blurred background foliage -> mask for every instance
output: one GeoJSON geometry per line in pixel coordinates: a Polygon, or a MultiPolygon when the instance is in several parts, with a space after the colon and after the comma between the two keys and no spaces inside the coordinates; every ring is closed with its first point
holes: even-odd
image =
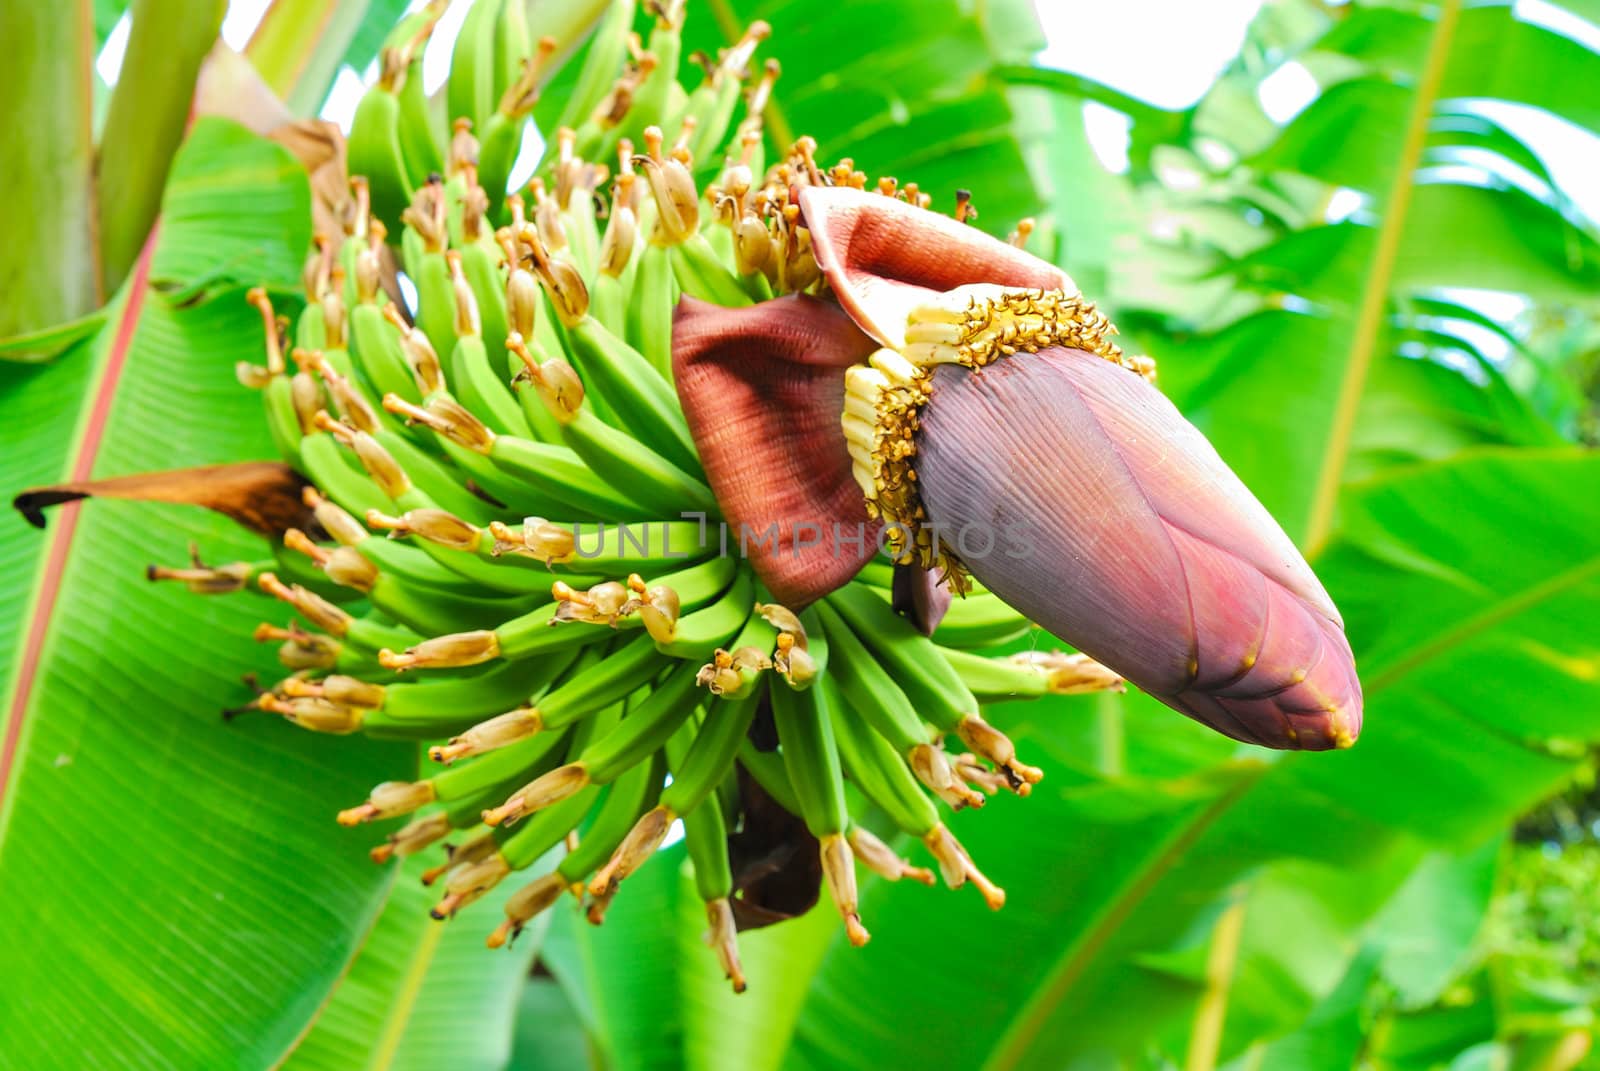
{"type": "MultiPolygon", "coordinates": [[[[1600,229],[1549,153],[1506,114],[1542,115],[1575,140],[1600,135],[1600,8],[1593,3],[1266,1],[1213,85],[1190,107],[1159,107],[1083,76],[1034,64],[1047,42],[1028,0],[690,0],[688,45],[713,51],[761,16],[783,70],[767,125],[775,141],[806,132],[868,172],[918,180],[942,207],[970,188],[984,227],[1003,234],[1024,215],[1038,220],[1031,248],[1064,265],[1160,368],[1162,385],[1301,544],[1344,612],[1368,694],[1367,732],[1350,753],[1282,756],[1241,749],[1139,696],[1048,700],[998,713],[1049,773],[1036,793],[955,818],[957,832],[1011,896],[997,916],[967,897],[868,880],[863,911],[875,940],[852,951],[826,911],[742,938],[752,991],[734,998],[699,944],[702,921],[676,848],[634,880],[599,930],[561,910],[513,955],[484,953],[478,928],[423,920],[412,883],[366,864],[361,842],[316,819],[416,760],[400,748],[314,738],[277,723],[219,725],[238,667],[262,663],[246,636],[257,607],[140,586],[138,569],[199,539],[222,554],[248,545],[224,524],[159,505],[104,503],[45,542],[13,516],[0,523],[5,748],[0,771],[0,893],[15,924],[0,957],[0,1066],[558,1068],[871,1068],[1563,1071],[1592,1066],[1600,993],[1600,796],[1594,784],[1600,718],[1600,229]],[[1098,108],[1124,117],[1127,161],[1108,159],[1085,125],[1098,108]],[[1267,111],[1263,85],[1289,70],[1306,89],[1296,109],[1267,111]],[[39,578],[54,569],[61,588],[43,605],[39,578]]],[[[310,186],[287,149],[216,118],[190,123],[191,83],[222,23],[225,4],[82,2],[0,8],[0,31],[23,63],[0,91],[10,181],[0,253],[0,418],[7,422],[6,486],[265,455],[256,399],[231,381],[257,336],[240,288],[261,283],[291,294],[310,231],[310,186]],[[114,88],[90,72],[110,36],[127,43],[114,88]]],[[[400,1],[273,0],[244,53],[294,115],[311,115],[372,60],[400,1]]],[[[603,5],[530,2],[530,17],[579,26],[603,5]]]]}

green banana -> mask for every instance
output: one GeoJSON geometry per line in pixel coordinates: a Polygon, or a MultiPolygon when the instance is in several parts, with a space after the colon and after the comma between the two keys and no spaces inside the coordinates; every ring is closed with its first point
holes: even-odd
{"type": "Polygon", "coordinates": [[[267,362],[264,368],[242,364],[237,370],[241,383],[261,389],[268,427],[279,453],[295,468],[304,467],[300,457],[300,442],[304,432],[293,400],[293,390],[284,360],[276,315],[266,291],[259,287],[248,291],[248,300],[262,315],[265,325],[265,345],[267,362]]]}
{"type": "Polygon", "coordinates": [[[733,763],[753,721],[760,702],[759,694],[752,694],[738,699],[722,699],[708,705],[704,721],[683,761],[673,769],[673,781],[662,792],[660,805],[675,817],[692,813],[722,781],[733,763]]]}
{"type": "Polygon", "coordinates": [[[415,403],[420,399],[416,383],[409,369],[401,347],[398,334],[377,303],[364,301],[351,310],[351,350],[363,377],[379,395],[393,393],[415,403]]]}
{"type": "MultiPolygon", "coordinates": [[[[583,648],[574,672],[546,695],[472,727],[452,738],[447,744],[431,748],[429,754],[434,761],[449,762],[503,747],[527,736],[560,729],[628,696],[642,676],[652,675],[668,664],[655,652],[648,636],[631,639],[608,654],[600,654],[595,643],[583,648]]],[[[523,660],[540,664],[547,659],[523,660]]]]}
{"type": "Polygon", "coordinates": [[[399,138],[408,177],[413,188],[425,182],[429,175],[443,171],[443,158],[437,141],[424,85],[423,52],[436,24],[448,5],[448,0],[431,0],[425,6],[401,19],[385,40],[384,47],[395,49],[406,64],[398,89],[400,114],[399,138]]]}
{"type": "Polygon", "coordinates": [[[588,118],[608,92],[627,54],[628,37],[635,18],[636,0],[611,0],[606,12],[594,33],[585,62],[561,112],[557,126],[575,128],[588,118]]]}
{"type": "Polygon", "coordinates": [[[532,864],[562,841],[569,830],[574,829],[600,798],[601,786],[592,783],[573,795],[534,815],[501,843],[501,854],[511,869],[522,869],[532,864]]]}
{"type": "Polygon", "coordinates": [[[671,351],[671,321],[677,298],[677,284],[668,248],[655,243],[646,243],[639,252],[637,272],[630,301],[626,309],[626,339],[654,370],[668,383],[672,382],[671,351]]]}
{"type": "Polygon", "coordinates": [[[505,0],[500,11],[495,32],[497,52],[492,92],[493,99],[498,100],[521,78],[525,59],[532,54],[534,43],[528,21],[527,0],[505,0]]]}
{"type": "Polygon", "coordinates": [[[912,769],[920,781],[952,807],[982,806],[985,799],[958,779],[943,751],[935,746],[936,738],[919,716],[899,678],[892,676],[840,615],[831,597],[816,606],[829,638],[833,657],[831,677],[837,681],[839,694],[875,730],[912,769]]]}
{"type": "Polygon", "coordinates": [[[705,526],[685,521],[652,521],[634,524],[554,524],[532,517],[522,525],[490,524],[490,532],[495,541],[491,554],[507,562],[548,572],[557,564],[590,573],[612,575],[629,572],[651,573],[711,555],[713,549],[705,526]]]}
{"type": "Polygon", "coordinates": [[[1013,743],[978,714],[979,702],[949,663],[939,655],[939,648],[869,588],[851,582],[829,596],[828,604],[837,610],[899,682],[911,703],[941,732],[956,734],[973,752],[997,766],[1012,790],[1024,793],[1042,778],[1042,770],[1018,761],[1013,743]]]}
{"type": "Polygon", "coordinates": [[[452,122],[465,118],[481,131],[495,105],[496,97],[494,86],[498,71],[497,26],[504,0],[469,0],[471,6],[463,22],[453,51],[450,74],[446,86],[446,96],[449,117],[452,122]]]}
{"type": "Polygon", "coordinates": [[[783,755],[783,763],[799,805],[799,813],[811,833],[818,839],[825,879],[853,946],[864,945],[870,937],[859,916],[853,856],[845,838],[848,821],[842,773],[827,690],[814,688],[803,691],[779,687],[770,689],[773,716],[783,755]]]}
{"type": "MultiPolygon", "coordinates": [[[[592,641],[592,634],[577,626],[550,627],[565,621],[589,622],[624,629],[645,624],[640,613],[623,612],[629,591],[618,583],[601,598],[592,588],[588,594],[571,591],[564,583],[557,586],[558,604],[534,610],[496,628],[437,637],[405,648],[402,654],[395,654],[393,646],[380,658],[387,669],[407,669],[472,665],[498,658],[524,658],[592,641]]],[[[693,611],[714,601],[733,581],[737,566],[729,559],[717,558],[665,576],[654,589],[670,589],[682,611],[693,611]]]]}
{"type": "Polygon", "coordinates": [[[569,886],[579,883],[606,861],[639,816],[650,808],[661,791],[665,772],[664,762],[658,756],[655,761],[637,763],[613,782],[593,822],[580,838],[578,848],[568,854],[557,867],[557,871],[569,886]]]}
{"type": "MultiPolygon", "coordinates": [[[[502,395],[515,400],[509,385],[509,374],[505,340],[509,332],[506,292],[507,279],[500,265],[501,252],[498,246],[470,238],[460,252],[462,271],[474,295],[479,313],[480,336],[487,353],[487,365],[502,395]]],[[[469,217],[465,225],[469,234],[477,224],[469,217]]]]}
{"type": "Polygon", "coordinates": [[[657,639],[657,650],[670,657],[701,663],[712,657],[714,651],[738,635],[751,615],[754,592],[754,584],[748,571],[740,570],[728,592],[712,605],[683,617],[670,629],[670,639],[657,639]]]}
{"type": "Polygon", "coordinates": [[[800,806],[798,794],[790,781],[782,755],[777,751],[760,751],[748,737],[739,743],[738,762],[758,785],[780,806],[791,814],[799,815],[800,806]]]}
{"type": "Polygon", "coordinates": [[[639,352],[612,333],[590,315],[567,328],[580,373],[586,377],[586,385],[604,397],[623,427],[689,473],[699,472],[698,457],[670,381],[661,377],[651,363],[639,352]]]}
{"type": "Polygon", "coordinates": [[[1034,626],[1026,619],[993,594],[970,594],[963,598],[955,598],[936,628],[933,637],[936,642],[947,647],[964,648],[989,647],[1011,642],[1027,634],[1034,626]]]}
{"type": "MultiPolygon", "coordinates": [[[[559,424],[563,439],[585,466],[617,492],[625,494],[645,517],[673,516],[690,511],[712,515],[717,508],[714,497],[705,483],[630,435],[605,423],[597,416],[572,367],[560,359],[539,360],[518,335],[508,338],[508,348],[524,362],[526,376],[521,386],[525,396],[524,406],[532,404],[525,395],[537,394],[559,424]]],[[[614,519],[639,519],[639,512],[629,515],[611,513],[614,519]]]]}
{"type": "Polygon", "coordinates": [[[705,902],[726,901],[732,891],[732,876],[728,859],[727,840],[728,832],[721,805],[715,799],[683,816],[686,850],[692,864],[697,891],[705,902]]]}
{"type": "Polygon", "coordinates": [[[725,266],[725,262],[711,247],[705,236],[697,233],[670,247],[668,251],[671,269],[682,291],[698,299],[729,307],[740,307],[752,304],[752,299],[739,278],[725,266]]]}
{"type": "MultiPolygon", "coordinates": [[[[579,839],[577,847],[569,851],[554,871],[541,877],[511,897],[505,906],[507,918],[488,940],[489,947],[496,947],[515,937],[527,922],[554,903],[565,890],[580,894],[582,880],[611,854],[641,810],[648,808],[660,789],[665,770],[659,754],[654,761],[638,763],[608,787],[591,823],[579,839]]],[[[597,902],[590,907],[590,920],[598,922],[605,906],[597,902]]]]}
{"type": "Polygon", "coordinates": [[[772,28],[765,21],[757,20],[751,24],[738,42],[726,51],[705,84],[692,95],[685,114],[696,118],[688,146],[693,159],[709,162],[713,154],[725,141],[732,123],[733,114],[741,96],[748,67],[755,50],[770,34],[772,28]]]}
{"type": "Polygon", "coordinates": [[[503,376],[494,370],[481,330],[478,302],[462,268],[462,255],[453,250],[445,254],[453,284],[456,313],[457,342],[451,360],[451,381],[461,402],[480,415],[494,432],[530,438],[532,433],[503,376]]]}
{"type": "Polygon", "coordinates": [[[844,768],[852,783],[902,831],[920,838],[929,833],[939,822],[937,808],[913,776],[902,757],[896,754],[892,746],[863,719],[856,716],[855,710],[833,678],[827,678],[820,686],[827,694],[835,739],[844,768]]]}
{"type": "MultiPolygon", "coordinates": [[[[444,570],[470,585],[510,595],[540,595],[539,603],[547,601],[554,577],[521,561],[500,556],[495,553],[496,542],[487,532],[451,514],[428,505],[428,500],[413,489],[399,496],[398,502],[406,508],[404,513],[394,517],[374,511],[367,514],[368,523],[391,532],[391,540],[414,535],[421,541],[413,548],[444,570]]],[[[601,582],[599,577],[568,575],[563,578],[570,584],[586,585],[601,582]]]]}
{"type": "Polygon", "coordinates": [[[312,430],[301,439],[299,452],[304,473],[323,494],[351,513],[361,515],[370,510],[390,510],[393,502],[359,468],[355,467],[332,434],[325,430],[312,430]]]}
{"type": "MultiPolygon", "coordinates": [[[[577,754],[577,758],[534,780],[510,796],[502,806],[485,812],[484,821],[497,826],[543,810],[593,785],[607,784],[660,749],[697,706],[693,670],[686,666],[670,673],[638,703],[630,703],[622,723],[604,733],[596,733],[596,739],[577,754]]],[[[500,751],[478,761],[490,761],[500,751]]]]}
{"type": "Polygon", "coordinates": [[[570,671],[581,652],[563,652],[549,658],[496,664],[478,672],[450,677],[440,676],[381,685],[381,705],[365,712],[363,725],[384,728],[426,727],[436,735],[449,726],[469,724],[520,704],[537,701],[556,679],[570,671]]]}
{"type": "Polygon", "coordinates": [[[401,108],[398,89],[410,60],[396,50],[388,49],[380,54],[380,79],[363,95],[352,118],[347,148],[350,173],[365,176],[370,192],[372,212],[389,226],[395,227],[411,199],[412,187],[401,142],[401,108]]]}
{"type": "Polygon", "coordinates": [[[684,666],[669,673],[636,709],[631,708],[620,725],[585,749],[577,760],[591,783],[606,783],[663,746],[675,730],[698,706],[693,667],[684,666]]]}
{"type": "Polygon", "coordinates": [[[672,100],[672,89],[677,88],[677,73],[682,46],[681,33],[685,0],[659,0],[655,5],[656,18],[647,44],[648,53],[655,58],[655,65],[635,92],[632,106],[618,130],[621,136],[637,141],[646,126],[660,123],[667,118],[672,100]]]}

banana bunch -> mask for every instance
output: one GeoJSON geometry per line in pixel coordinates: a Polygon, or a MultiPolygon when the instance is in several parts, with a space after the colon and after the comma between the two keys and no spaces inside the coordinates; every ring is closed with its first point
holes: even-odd
{"type": "Polygon", "coordinates": [[[708,66],[704,85],[686,94],[677,83],[682,1],[650,3],[648,46],[633,34],[634,0],[613,0],[600,22],[538,177],[523,196],[504,196],[506,177],[553,57],[576,43],[535,38],[521,0],[477,0],[467,17],[444,98],[455,130],[447,146],[420,84],[420,51],[444,5],[430,4],[397,26],[351,132],[355,206],[341,241],[321,240],[306,269],[306,302],[291,330],[262,291],[250,295],[265,324],[265,365],[240,367],[240,380],[261,392],[276,445],[308,482],[305,504],[317,523],[287,532],[269,560],[151,571],[204,593],[253,589],[287,604],[294,619],[258,629],[290,672],[250,705],[315,731],[417,739],[437,766],[431,777],[383,784],[338,817],[346,825],[410,816],[371,852],[377,862],[446,846],[426,880],[444,889],[432,914],[445,920],[565,842],[562,861],[509,898],[493,947],[570,892],[598,923],[625,881],[681,822],[715,953],[736,990],[745,985],[734,936],[749,890],[727,854],[751,794],[762,793],[797,817],[853,943],[869,938],[858,911],[856,862],[887,879],[935,880],[850,816],[852,791],[927,851],[947,885],[973,884],[993,908],[1005,898],[948,830],[942,808],[978,807],[996,790],[1026,795],[1041,775],[980,712],[984,701],[1120,687],[1118,678],[1076,654],[995,657],[982,650],[1023,635],[1029,624],[991,594],[960,601],[931,639],[891,608],[892,567],[880,558],[842,589],[799,611],[778,604],[717,534],[718,513],[671,381],[671,317],[680,293],[732,306],[817,287],[819,275],[789,193],[793,180],[865,184],[848,161],[823,172],[808,138],[767,170],[762,112],[778,71],[751,65],[768,28],[761,22],[708,66]],[[726,161],[706,197],[697,188],[697,160],[726,161]],[[414,308],[400,301],[394,263],[415,287],[414,308]]]}

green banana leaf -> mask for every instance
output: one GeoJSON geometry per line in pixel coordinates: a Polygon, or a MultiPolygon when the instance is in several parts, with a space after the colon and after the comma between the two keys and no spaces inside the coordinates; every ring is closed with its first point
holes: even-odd
{"type": "Polygon", "coordinates": [[[773,28],[757,59],[776,58],[783,68],[766,113],[771,144],[784,148],[805,133],[818,139],[820,162],[848,156],[875,181],[883,174],[918,183],[942,211],[953,210],[957,189],[971,189],[984,227],[1003,234],[1021,217],[1035,214],[1042,205],[1023,156],[1013,104],[988,75],[1000,65],[1043,47],[1038,25],[1027,5],[1008,2],[970,5],[944,0],[918,3],[911,18],[902,0],[862,0],[846,4],[819,5],[798,0],[692,0],[685,26],[685,50],[702,49],[712,54],[736,40],[750,22],[764,18],[773,28]]]}
{"type": "MultiPolygon", "coordinates": [[[[255,623],[284,616],[278,608],[253,596],[206,598],[140,580],[147,563],[182,561],[191,540],[217,555],[261,557],[266,546],[219,517],[178,506],[108,501],[62,508],[41,533],[10,510],[0,524],[0,640],[8,654],[0,679],[4,716],[0,764],[0,885],[15,923],[0,959],[9,992],[26,996],[0,1006],[6,1061],[23,1066],[269,1066],[280,1058],[316,1014],[377,910],[392,875],[373,867],[331,816],[374,782],[415,767],[413,750],[356,741],[338,749],[261,715],[223,724],[219,708],[249,699],[241,671],[272,672],[272,656],[250,640],[255,623]]],[[[3,368],[0,413],[22,447],[5,452],[6,485],[10,488],[272,455],[256,399],[233,380],[236,360],[259,360],[260,320],[238,289],[215,281],[247,264],[278,287],[291,287],[310,224],[306,182],[283,150],[226,122],[198,122],[176,160],[165,215],[100,331],[48,366],[3,368]],[[165,287],[199,283],[170,272],[209,265],[217,290],[207,300],[174,302],[165,287]],[[216,208],[219,190],[266,217],[241,235],[216,208]]]]}
{"type": "Polygon", "coordinates": [[[549,915],[534,920],[509,948],[490,955],[483,938],[518,883],[509,881],[464,918],[441,923],[430,918],[427,910],[440,894],[423,886],[420,878],[429,861],[417,856],[399,868],[393,890],[354,961],[316,1021],[281,1065],[287,1071],[352,1071],[356,1069],[494,1071],[510,1060],[513,1022],[523,983],[549,923],[549,915]]]}

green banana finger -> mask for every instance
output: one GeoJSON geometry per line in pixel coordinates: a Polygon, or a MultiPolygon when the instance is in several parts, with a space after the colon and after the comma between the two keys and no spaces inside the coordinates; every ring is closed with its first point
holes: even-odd
{"type": "Polygon", "coordinates": [[[698,103],[692,100],[685,115],[694,115],[697,119],[688,146],[693,159],[707,161],[725,141],[732,123],[732,117],[741,96],[746,71],[755,50],[770,34],[772,28],[765,21],[757,20],[750,25],[741,39],[724,54],[708,81],[706,97],[698,103]]]}
{"type": "Polygon", "coordinates": [[[836,681],[843,696],[854,705],[858,713],[903,756],[932,743],[930,733],[898,683],[871,654],[830,601],[825,601],[816,607],[829,637],[833,671],[830,675],[836,681]]]}
{"type": "Polygon", "coordinates": [[[711,658],[714,651],[728,643],[739,633],[751,616],[754,593],[754,583],[749,573],[741,570],[728,592],[712,605],[683,617],[670,628],[670,638],[656,640],[657,651],[670,657],[702,663],[711,658]]]}
{"type": "Polygon", "coordinates": [[[586,385],[604,397],[626,429],[686,471],[699,473],[699,460],[670,381],[657,374],[650,361],[623,340],[612,334],[591,315],[568,328],[580,371],[586,378],[586,385]]]}
{"type": "Polygon", "coordinates": [[[897,754],[885,739],[859,718],[833,680],[829,678],[820,685],[828,694],[835,738],[844,769],[853,784],[902,831],[920,838],[928,834],[939,822],[937,808],[912,775],[903,758],[897,754]]]}
{"type": "Polygon", "coordinates": [[[489,528],[495,542],[492,553],[504,560],[548,572],[557,564],[589,573],[611,575],[630,572],[651,573],[708,557],[713,551],[706,526],[693,522],[655,520],[635,523],[557,524],[531,517],[522,525],[491,524],[489,528]]]}
{"type": "Polygon", "coordinates": [[[424,84],[423,51],[449,0],[431,0],[425,6],[401,19],[384,41],[384,48],[397,50],[398,60],[405,62],[405,74],[398,87],[400,112],[399,139],[408,177],[413,187],[423,184],[429,175],[443,170],[443,159],[437,142],[424,84]]]}
{"type": "Polygon", "coordinates": [[[397,228],[401,214],[411,201],[412,188],[400,139],[401,111],[397,88],[406,75],[408,59],[395,50],[385,50],[380,56],[381,70],[379,79],[362,97],[352,118],[347,147],[350,173],[365,176],[370,192],[372,212],[388,226],[397,228]]]}
{"type": "Polygon", "coordinates": [[[429,749],[432,760],[447,762],[503,747],[527,736],[564,727],[626,697],[637,686],[638,679],[652,677],[667,664],[652,648],[648,637],[638,637],[606,655],[599,654],[600,643],[585,647],[574,671],[544,697],[471,727],[445,744],[429,749]]]}
{"type": "Polygon", "coordinates": [[[463,22],[452,56],[450,75],[446,85],[446,97],[449,117],[452,122],[464,118],[470,120],[477,129],[482,129],[495,105],[494,85],[498,66],[496,31],[503,0],[470,0],[471,6],[463,22]]]}
{"type": "Polygon", "coordinates": [[[1024,792],[1044,776],[1038,768],[1019,762],[1012,741],[981,717],[977,700],[933,642],[865,586],[852,583],[829,595],[829,605],[836,608],[882,663],[900,683],[908,700],[940,731],[957,734],[970,750],[998,767],[1013,790],[1024,792]]]}
{"type": "Polygon", "coordinates": [[[696,887],[701,899],[709,902],[726,899],[731,893],[733,881],[728,857],[727,828],[721,806],[714,799],[682,817],[687,853],[693,866],[696,887]]]}
{"type": "MultiPolygon", "coordinates": [[[[575,625],[552,628],[552,623],[585,622],[625,629],[644,624],[640,614],[624,612],[629,590],[619,583],[604,586],[604,604],[594,588],[588,593],[575,592],[562,583],[557,588],[558,605],[540,608],[493,629],[441,636],[406,648],[398,655],[392,647],[381,656],[384,666],[395,670],[472,665],[498,658],[517,659],[592,642],[594,633],[575,625]]],[[[682,610],[692,611],[715,600],[733,580],[736,563],[720,557],[664,577],[652,590],[670,588],[682,610]]]]}
{"type": "Polygon", "coordinates": [[[933,641],[947,647],[976,648],[996,646],[1021,638],[1031,630],[1033,624],[993,594],[970,594],[965,597],[954,599],[933,633],[933,641]]]}
{"type": "Polygon", "coordinates": [[[499,13],[495,33],[497,51],[492,96],[498,101],[522,76],[524,60],[532,53],[534,44],[528,23],[526,1],[506,0],[499,13]]]}
{"type": "MultiPolygon", "coordinates": [[[[509,595],[538,596],[535,605],[549,601],[553,576],[520,560],[496,555],[494,542],[485,531],[445,511],[432,507],[428,499],[413,488],[398,497],[398,502],[407,509],[399,516],[390,516],[379,511],[369,511],[366,519],[369,524],[390,531],[392,539],[415,535],[421,542],[407,548],[417,551],[448,573],[471,586],[509,595]]],[[[598,577],[570,575],[567,582],[586,586],[600,581],[598,577]]]]}
{"type": "Polygon", "coordinates": [[[637,141],[646,126],[660,123],[667,118],[672,100],[672,89],[678,88],[676,75],[682,48],[681,33],[684,11],[684,0],[663,0],[655,6],[656,19],[648,41],[647,49],[657,62],[635,94],[632,106],[619,130],[621,135],[637,141]]]}
{"type": "Polygon", "coordinates": [[[637,708],[630,708],[621,725],[586,748],[578,759],[591,782],[605,783],[663,746],[672,734],[698,707],[694,668],[685,666],[670,672],[637,708]]]}
{"type": "Polygon", "coordinates": [[[515,706],[539,700],[554,681],[573,670],[582,652],[561,652],[545,659],[532,659],[493,665],[482,671],[449,677],[439,676],[372,686],[381,690],[381,705],[367,712],[363,724],[384,727],[428,724],[438,726],[485,718],[515,706]]]}
{"type": "Polygon", "coordinates": [[[677,301],[677,282],[668,248],[655,243],[646,243],[638,255],[637,273],[629,302],[626,307],[626,340],[667,383],[672,382],[671,341],[672,314],[677,301]]]}
{"type": "Polygon", "coordinates": [[[777,751],[760,751],[749,738],[740,742],[738,761],[763,791],[788,812],[798,816],[800,808],[799,797],[790,780],[781,754],[777,751]]]}
{"type": "Polygon", "coordinates": [[[713,250],[703,235],[695,234],[669,248],[669,257],[674,276],[683,292],[701,300],[728,307],[740,307],[752,304],[752,299],[737,276],[731,272],[713,250]]]}
{"type": "Polygon", "coordinates": [[[715,498],[703,481],[691,473],[700,470],[697,463],[691,471],[685,469],[624,432],[605,424],[586,406],[562,426],[563,437],[574,453],[608,485],[623,493],[649,516],[673,516],[680,513],[697,512],[710,516],[719,512],[715,498]]]}
{"type": "Polygon", "coordinates": [[[800,692],[784,688],[773,688],[770,693],[773,717],[780,742],[784,765],[800,806],[799,814],[812,834],[819,838],[843,834],[847,820],[842,775],[826,693],[816,689],[800,692]]]}
{"type": "Polygon", "coordinates": [[[635,18],[636,0],[612,0],[594,33],[585,62],[561,112],[557,126],[575,128],[588,118],[608,92],[627,54],[627,40],[635,18]]]}
{"type": "Polygon", "coordinates": [[[848,825],[842,772],[826,690],[813,688],[802,692],[776,686],[770,690],[773,716],[783,755],[783,764],[799,803],[799,815],[819,842],[824,877],[852,945],[864,945],[870,937],[860,920],[853,857],[844,835],[848,825]]]}
{"type": "Polygon", "coordinates": [[[455,392],[463,403],[483,420],[496,433],[531,437],[532,433],[503,376],[495,371],[479,327],[479,306],[463,271],[461,254],[451,250],[446,256],[452,275],[457,306],[457,340],[450,364],[455,392]]]}
{"type": "Polygon", "coordinates": [[[704,721],[684,759],[673,771],[673,782],[662,791],[660,804],[677,817],[694,811],[716,786],[721,783],[737,756],[760,704],[760,697],[757,693],[733,700],[720,700],[709,704],[704,721]]]}
{"type": "MultiPolygon", "coordinates": [[[[564,511],[574,516],[600,519],[627,520],[662,514],[661,500],[635,505],[640,495],[623,495],[604,472],[584,463],[588,455],[577,449],[539,442],[515,435],[501,435],[495,439],[487,456],[499,470],[534,487],[564,507],[564,511]]],[[[636,477],[649,475],[642,469],[636,477]]]]}
{"type": "Polygon", "coordinates": [[[658,756],[655,761],[638,763],[613,782],[592,824],[580,837],[578,847],[567,855],[556,868],[569,885],[579,883],[607,860],[640,815],[651,808],[661,789],[665,773],[665,764],[658,756]]]}
{"type": "Polygon", "coordinates": [[[420,400],[418,389],[403,353],[398,333],[375,302],[364,301],[351,310],[351,351],[363,377],[379,395],[393,393],[414,402],[420,400]]]}
{"type": "MultiPolygon", "coordinates": [[[[686,667],[669,673],[641,702],[631,703],[621,723],[603,734],[597,733],[595,741],[582,749],[576,759],[527,784],[500,807],[484,813],[485,822],[495,826],[544,809],[592,785],[608,783],[661,748],[697,707],[693,671],[686,667]]],[[[476,761],[490,761],[503,750],[476,761]]]]}
{"type": "MultiPolygon", "coordinates": [[[[507,918],[489,939],[489,947],[497,947],[518,933],[527,922],[554,903],[565,890],[580,892],[583,879],[609,856],[640,812],[650,807],[659,789],[666,769],[659,753],[654,760],[637,764],[604,790],[604,796],[588,828],[582,833],[577,846],[566,854],[553,872],[538,879],[510,899],[505,906],[507,918]]],[[[605,905],[596,901],[590,908],[590,921],[599,922],[605,905]]]]}
{"type": "Polygon", "coordinates": [[[562,841],[570,830],[577,826],[598,800],[602,786],[591,784],[573,795],[534,815],[501,844],[501,853],[512,869],[522,869],[532,864],[562,841]]]}
{"type": "Polygon", "coordinates": [[[442,802],[463,798],[499,784],[506,779],[517,777],[547,755],[565,755],[568,732],[536,735],[511,746],[489,753],[466,763],[454,765],[430,778],[437,799],[442,802]]]}
{"type": "Polygon", "coordinates": [[[506,278],[500,267],[501,251],[470,238],[460,252],[463,273],[474,295],[479,312],[480,336],[487,353],[489,367],[501,393],[511,399],[505,339],[509,332],[506,302],[506,278]]]}
{"type": "Polygon", "coordinates": [[[365,473],[356,468],[330,432],[316,429],[301,439],[299,451],[304,473],[323,494],[350,512],[359,515],[371,510],[389,510],[393,503],[365,473]]]}
{"type": "Polygon", "coordinates": [[[890,744],[894,751],[909,764],[919,780],[953,808],[982,805],[986,799],[958,779],[943,751],[933,745],[937,734],[928,729],[900,683],[870,651],[838,612],[830,599],[816,606],[829,638],[832,654],[830,677],[837,682],[839,694],[851,704],[857,714],[890,744]]]}
{"type": "Polygon", "coordinates": [[[1005,657],[992,657],[941,647],[940,654],[978,699],[983,703],[1032,698],[1044,695],[1065,695],[1124,690],[1122,679],[1085,655],[1056,651],[1028,651],[1005,657]]]}
{"type": "Polygon", "coordinates": [[[430,175],[442,172],[444,165],[444,159],[436,137],[423,79],[423,66],[419,50],[416,58],[412,60],[399,90],[399,139],[408,177],[413,189],[425,183],[430,175]]]}
{"type": "MultiPolygon", "coordinates": [[[[423,406],[415,405],[396,395],[384,395],[383,408],[434,433],[441,450],[484,492],[510,512],[539,515],[570,511],[572,507],[562,504],[574,500],[581,487],[587,496],[598,482],[591,474],[574,472],[568,458],[558,453],[544,453],[545,469],[525,460],[522,470],[497,463],[491,455],[500,439],[449,392],[441,388],[428,393],[423,406]],[[559,490],[563,498],[554,497],[559,490]]],[[[501,461],[509,452],[502,450],[501,461]]]]}

